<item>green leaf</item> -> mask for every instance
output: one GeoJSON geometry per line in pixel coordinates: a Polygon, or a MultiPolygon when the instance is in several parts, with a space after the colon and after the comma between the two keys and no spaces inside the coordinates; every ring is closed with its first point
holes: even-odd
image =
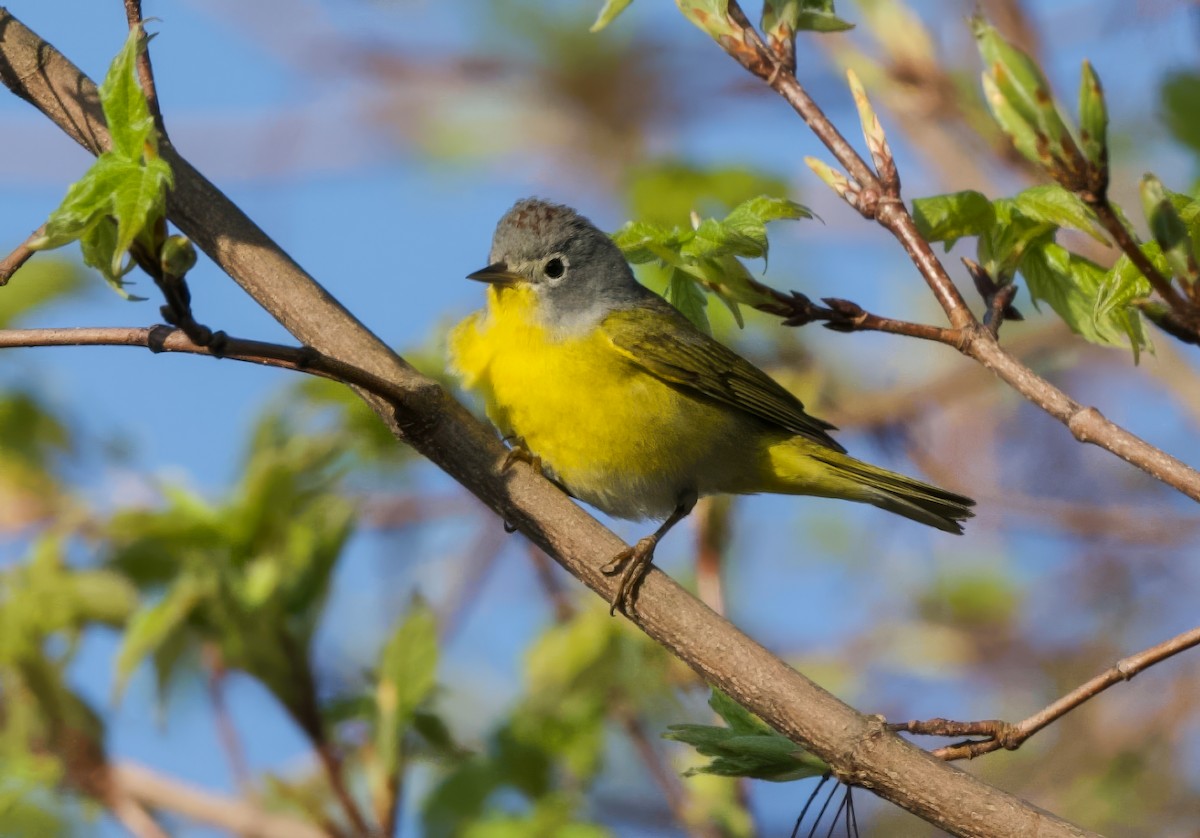
{"type": "Polygon", "coordinates": [[[611,236],[626,258],[631,264],[640,264],[664,259],[664,252],[679,250],[680,242],[679,231],[668,231],[655,225],[638,221],[631,221],[611,236]]]}
{"type": "Polygon", "coordinates": [[[737,255],[755,256],[760,254],[765,260],[768,253],[768,243],[765,223],[777,220],[788,220],[809,219],[815,216],[807,207],[791,200],[761,195],[745,201],[737,206],[724,219],[723,225],[739,234],[743,238],[751,241],[761,253],[744,253],[732,250],[737,255]]]}
{"type": "Polygon", "coordinates": [[[972,190],[916,199],[912,203],[912,215],[919,231],[930,242],[945,241],[947,250],[960,238],[979,235],[994,222],[994,212],[992,204],[982,193],[972,190]]]}
{"type": "Polygon", "coordinates": [[[1020,192],[1012,199],[1018,211],[1028,218],[1037,221],[1049,223],[1061,227],[1069,227],[1086,233],[1101,244],[1108,245],[1108,240],[1092,212],[1076,194],[1068,191],[1058,184],[1046,184],[1029,188],[1020,192]]]}
{"type": "Polygon", "coordinates": [[[112,150],[115,155],[129,161],[141,161],[146,144],[157,150],[156,134],[152,117],[137,76],[136,62],[147,41],[142,28],[136,27],[131,29],[123,47],[110,65],[104,81],[99,88],[99,96],[112,142],[112,150]]]}
{"type": "Polygon", "coordinates": [[[1027,159],[1044,166],[1057,178],[1074,174],[1082,161],[1082,157],[1055,101],[1049,85],[1036,62],[1001,36],[996,29],[979,17],[974,17],[972,26],[984,64],[984,81],[985,97],[997,121],[1027,159]]]}
{"type": "Polygon", "coordinates": [[[412,721],[418,706],[428,698],[434,688],[438,653],[438,644],[436,618],[431,608],[423,600],[417,599],[413,603],[406,618],[396,629],[381,651],[375,697],[376,710],[375,745],[387,776],[393,776],[398,769],[403,735],[412,721]]]}
{"type": "Polygon", "coordinates": [[[623,10],[629,6],[632,0],[606,0],[594,24],[590,27],[590,31],[594,33],[602,30],[608,26],[623,10]]]}
{"type": "MultiPolygon", "coordinates": [[[[813,31],[825,33],[840,32],[854,28],[854,24],[849,23],[837,17],[835,13],[833,0],[800,0],[796,12],[795,29],[813,31]]],[[[786,7],[796,5],[788,0],[766,0],[769,5],[776,7],[786,7]]],[[[767,13],[764,7],[764,20],[767,13]]]]}
{"type": "Polygon", "coordinates": [[[697,286],[692,276],[682,270],[673,270],[668,283],[666,297],[669,302],[673,305],[699,329],[707,334],[712,334],[706,310],[707,299],[697,286]]]}
{"type": "Polygon", "coordinates": [[[1107,171],[1108,161],[1107,129],[1108,125],[1108,115],[1102,85],[1090,62],[1084,59],[1082,67],[1079,100],[1079,114],[1080,138],[1084,153],[1090,163],[1102,171],[1107,171]]]}
{"type": "Polygon", "coordinates": [[[741,39],[740,27],[728,14],[728,0],[676,0],[676,4],[688,19],[716,40],[723,38],[741,39]]]}
{"type": "Polygon", "coordinates": [[[709,764],[687,771],[687,775],[700,774],[743,777],[783,782],[826,774],[829,770],[827,764],[787,738],[776,732],[721,692],[714,690],[709,703],[729,727],[689,724],[671,725],[663,737],[691,745],[702,755],[712,758],[709,764]]]}
{"type": "Polygon", "coordinates": [[[1170,270],[1167,275],[1195,280],[1197,273],[1197,265],[1188,228],[1170,200],[1162,183],[1154,175],[1147,173],[1140,182],[1140,192],[1144,210],[1151,232],[1163,255],[1170,270]]]}
{"type": "Polygon", "coordinates": [[[120,695],[136,667],[149,655],[153,653],[173,635],[184,627],[198,606],[212,594],[212,587],[208,582],[195,575],[187,574],[177,578],[158,602],[141,609],[133,615],[122,638],[122,643],[116,658],[114,689],[116,695],[120,695]]]}
{"type": "Polygon", "coordinates": [[[129,250],[138,235],[165,214],[166,191],[173,186],[173,176],[167,163],[160,158],[155,157],[146,161],[144,166],[138,167],[122,180],[112,198],[111,213],[117,221],[118,233],[112,263],[112,271],[117,274],[124,253],[129,250]]]}
{"type": "Polygon", "coordinates": [[[1021,260],[1019,270],[1026,280],[1032,299],[1046,301],[1071,329],[1090,342],[1107,346],[1129,346],[1137,354],[1146,344],[1137,313],[1131,309],[1111,307],[1103,309],[1099,306],[1101,289],[1107,274],[1102,268],[1054,243],[1046,241],[1030,248],[1021,260]]]}
{"type": "Polygon", "coordinates": [[[1178,142],[1188,147],[1194,152],[1200,152],[1200,73],[1192,69],[1169,74],[1162,83],[1160,90],[1161,116],[1169,131],[1178,142]]]}
{"type": "MultiPolygon", "coordinates": [[[[691,239],[680,247],[680,255],[691,261],[713,258],[729,254],[750,258],[757,258],[765,255],[764,247],[754,238],[744,234],[732,226],[712,219],[704,219],[696,229],[691,239]]],[[[763,238],[765,242],[765,227],[763,238]]]]}
{"type": "Polygon", "coordinates": [[[134,29],[110,67],[99,93],[112,141],[112,149],[100,155],[80,180],[70,187],[62,203],[48,218],[45,235],[30,245],[35,249],[52,249],[80,239],[85,262],[101,271],[108,284],[128,299],[134,299],[123,291],[122,277],[132,268],[124,264],[125,255],[139,235],[161,221],[164,215],[166,190],[174,184],[169,166],[157,154],[157,133],[136,74],[136,59],[145,42],[141,29],[134,29]]]}

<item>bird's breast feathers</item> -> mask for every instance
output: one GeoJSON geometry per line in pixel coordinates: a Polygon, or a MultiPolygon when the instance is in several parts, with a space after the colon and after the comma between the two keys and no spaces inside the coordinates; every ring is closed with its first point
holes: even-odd
{"type": "Polygon", "coordinates": [[[556,335],[539,324],[533,291],[511,287],[498,293],[489,288],[489,309],[470,315],[450,335],[451,364],[466,386],[482,395],[490,419],[504,434],[522,437],[529,450],[541,458],[548,471],[576,496],[616,516],[630,518],[663,517],[677,505],[681,491],[705,489],[698,485],[700,473],[711,473],[720,461],[738,459],[739,418],[686,394],[640,368],[614,346],[602,327],[577,336],[556,335]]]}

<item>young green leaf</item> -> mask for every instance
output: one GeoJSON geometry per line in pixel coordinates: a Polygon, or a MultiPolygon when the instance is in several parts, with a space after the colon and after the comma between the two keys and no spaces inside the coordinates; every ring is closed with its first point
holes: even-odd
{"type": "Polygon", "coordinates": [[[418,706],[429,697],[434,687],[438,654],[436,616],[425,602],[418,599],[413,604],[406,618],[396,629],[381,651],[375,696],[376,710],[375,737],[376,751],[389,777],[397,771],[403,734],[412,721],[418,706]]]}
{"type": "Polygon", "coordinates": [[[1128,307],[1102,307],[1098,305],[1102,286],[1106,278],[1106,272],[1096,264],[1050,241],[1043,240],[1028,249],[1020,263],[1020,272],[1025,279],[1033,300],[1045,300],[1072,330],[1090,342],[1106,346],[1129,346],[1136,356],[1146,345],[1136,311],[1128,307]]]}
{"type": "Polygon", "coordinates": [[[1013,199],[1016,209],[1024,216],[1035,221],[1045,222],[1061,227],[1069,227],[1086,233],[1101,244],[1108,245],[1108,240],[1095,218],[1094,214],[1075,193],[1068,191],[1058,184],[1045,184],[1026,189],[1018,193],[1013,199]]]}
{"type": "Polygon", "coordinates": [[[136,62],[148,39],[141,27],[133,27],[130,31],[125,43],[111,64],[98,92],[112,142],[112,151],[117,157],[131,161],[141,160],[148,144],[150,154],[157,155],[157,135],[145,96],[141,88],[136,71],[136,62]]]}
{"type": "Polygon", "coordinates": [[[678,231],[668,231],[660,227],[645,222],[631,221],[611,236],[627,260],[634,265],[665,259],[665,254],[678,250],[680,243],[680,235],[678,231]]]}
{"type": "Polygon", "coordinates": [[[992,204],[983,194],[973,190],[915,199],[912,203],[913,218],[921,235],[931,242],[944,241],[948,251],[959,238],[979,235],[994,223],[994,212],[992,204]]]}
{"type": "Polygon", "coordinates": [[[716,40],[724,38],[740,39],[741,35],[740,28],[728,13],[728,0],[676,0],[676,4],[688,19],[716,40]]]}
{"type": "Polygon", "coordinates": [[[707,298],[697,287],[692,275],[677,269],[672,271],[668,284],[666,298],[673,305],[699,329],[708,334],[712,334],[706,310],[707,298]]]}
{"type": "Polygon", "coordinates": [[[707,765],[688,770],[687,774],[713,774],[723,776],[735,776],[783,782],[823,775],[829,771],[828,765],[750,714],[722,693],[714,690],[709,704],[725,721],[728,727],[691,724],[671,725],[663,737],[691,745],[702,755],[713,759],[707,765]]]}
{"type": "Polygon", "coordinates": [[[1102,86],[1098,77],[1089,61],[1084,60],[1082,67],[1079,100],[1079,113],[1080,137],[1084,153],[1091,165],[1104,174],[1107,180],[1108,158],[1107,133],[1108,115],[1102,86]]]}
{"type": "Polygon", "coordinates": [[[1043,166],[1058,180],[1064,181],[1081,174],[1083,158],[1055,102],[1049,85],[1037,64],[1030,57],[1003,38],[997,30],[979,17],[972,19],[972,26],[984,64],[984,86],[987,101],[1002,129],[1011,136],[1020,152],[1033,162],[1043,166]]]}
{"type": "Polygon", "coordinates": [[[733,209],[722,222],[725,227],[752,241],[760,252],[755,254],[732,251],[736,255],[760,256],[765,260],[768,255],[769,244],[765,225],[771,221],[809,219],[815,217],[810,208],[788,199],[761,195],[745,201],[733,209]]]}
{"type": "Polygon", "coordinates": [[[781,18],[789,14],[794,16],[794,29],[828,33],[845,31],[854,28],[855,25],[835,16],[833,0],[780,0],[768,0],[764,5],[764,28],[767,14],[766,6],[782,7],[778,13],[781,18]]]}
{"type": "Polygon", "coordinates": [[[80,239],[86,264],[97,268],[116,291],[133,300],[123,289],[122,277],[130,270],[124,256],[140,234],[161,221],[165,211],[166,191],[174,185],[170,167],[157,155],[157,133],[136,74],[136,58],[146,42],[140,29],[134,29],[109,69],[99,94],[112,142],[111,149],[101,154],[81,179],[70,187],[64,200],[47,221],[45,234],[30,245],[35,249],[52,249],[80,239]]]}
{"type": "Polygon", "coordinates": [[[115,663],[114,694],[120,695],[136,667],[174,634],[184,627],[197,607],[214,592],[208,581],[194,574],[186,574],[177,578],[175,582],[158,601],[141,609],[134,614],[125,630],[115,663]]]}
{"type": "Polygon", "coordinates": [[[1146,173],[1139,184],[1144,213],[1153,236],[1160,248],[1172,275],[1195,282],[1200,276],[1189,230],[1171,202],[1161,181],[1152,174],[1146,173]]]}
{"type": "Polygon", "coordinates": [[[632,0],[606,0],[596,20],[591,27],[589,31],[595,33],[600,31],[607,27],[626,8],[631,4],[632,0]]]}

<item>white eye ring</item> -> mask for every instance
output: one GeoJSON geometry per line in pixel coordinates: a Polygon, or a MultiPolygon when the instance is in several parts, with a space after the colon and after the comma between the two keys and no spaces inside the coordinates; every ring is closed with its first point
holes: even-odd
{"type": "Polygon", "coordinates": [[[546,261],[542,269],[543,273],[553,284],[562,279],[565,275],[569,266],[568,260],[564,257],[560,255],[555,255],[546,261]]]}

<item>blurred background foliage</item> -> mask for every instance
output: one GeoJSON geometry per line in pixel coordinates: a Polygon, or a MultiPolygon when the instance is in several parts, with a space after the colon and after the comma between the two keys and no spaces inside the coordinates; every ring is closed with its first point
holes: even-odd
{"type": "MultiPolygon", "coordinates": [[[[243,451],[227,479],[208,486],[186,473],[188,438],[169,437],[167,466],[138,452],[148,441],[105,426],[113,408],[74,399],[43,373],[62,355],[9,350],[0,382],[0,835],[120,834],[131,807],[157,811],[172,835],[215,835],[223,821],[182,815],[180,801],[202,786],[224,795],[208,812],[247,803],[324,835],[397,834],[480,838],[788,834],[811,786],[684,773],[707,760],[663,734],[672,723],[715,724],[704,685],[481,508],[399,445],[348,390],[321,380],[283,383],[244,408],[237,435],[212,431],[221,450],[243,451]],[[139,761],[177,783],[157,798],[121,770],[139,761]],[[182,749],[188,770],[151,757],[182,749]]],[[[707,306],[715,331],[788,385],[860,455],[977,497],[981,514],[957,541],[836,504],[773,498],[707,501],[660,553],[663,567],[754,636],[859,709],[891,718],[1022,718],[1127,654],[1191,626],[1200,576],[1193,561],[1200,521],[1190,503],[1110,456],[1078,445],[1062,428],[951,352],[894,337],[789,329],[753,311],[741,331],[722,305],[707,306]]],[[[850,298],[879,313],[935,321],[939,315],[901,252],[816,183],[800,160],[817,150],[790,112],[669,9],[641,0],[600,36],[588,32],[599,5],[502,0],[461,3],[452,14],[418,3],[321,0],[289,18],[288,4],[208,4],[214,35],[254,39],[299,90],[332,85],[355,96],[349,127],[374,144],[343,149],[356,173],[385,158],[481,181],[510,201],[529,191],[597,210],[613,230],[627,219],[687,228],[691,212],[717,217],[764,192],[811,204],[823,220],[776,225],[768,281],[775,287],[850,298]]],[[[838,7],[853,32],[801,40],[799,75],[849,135],[857,135],[840,71],[854,67],[883,115],[910,198],[972,188],[995,200],[1046,180],[1004,140],[984,107],[965,1],[861,0],[838,7]]],[[[1195,700],[1197,662],[1183,655],[1076,711],[1014,753],[996,753],[966,768],[1087,828],[1114,835],[1194,835],[1200,812],[1200,709],[1195,700]]],[[[1167,29],[1195,53],[1198,23],[1194,3],[980,2],[1000,31],[1039,60],[1060,90],[1073,90],[1080,57],[1088,57],[1107,81],[1115,196],[1135,207],[1138,176],[1151,167],[1176,191],[1200,198],[1200,73],[1152,50],[1167,29]]],[[[1084,344],[1048,312],[1026,311],[1029,321],[1005,325],[1004,344],[1057,385],[1190,463],[1199,462],[1200,382],[1191,349],[1154,332],[1152,355],[1133,367],[1128,352],[1084,344]]],[[[0,326],[41,325],[63,310],[87,324],[97,282],[75,263],[39,254],[0,293],[0,326]]],[[[446,320],[393,338],[409,361],[445,382],[439,336],[478,296],[435,297],[446,320]]],[[[864,835],[923,836],[935,830],[864,795],[857,800],[864,835]]],[[[449,285],[487,255],[486,233],[438,246],[434,282],[449,285]]],[[[244,147],[289,142],[270,114],[245,124],[244,147]]],[[[311,160],[258,154],[270,178],[304,179],[311,160]]],[[[415,247],[400,228],[370,259],[415,247]]],[[[1117,254],[1067,236],[1106,268],[1117,254]]],[[[176,377],[146,400],[184,400],[176,377]]],[[[645,265],[643,281],[662,290],[667,273],[645,265]]],[[[211,410],[230,411],[213,382],[211,410]]],[[[172,125],[171,86],[159,81],[172,125]]]]}

